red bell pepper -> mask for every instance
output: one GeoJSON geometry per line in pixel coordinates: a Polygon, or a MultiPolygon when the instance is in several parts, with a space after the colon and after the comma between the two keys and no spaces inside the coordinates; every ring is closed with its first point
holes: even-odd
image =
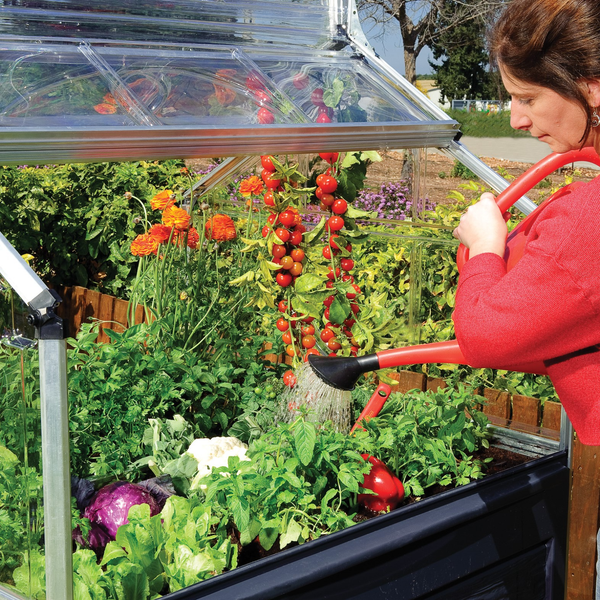
{"type": "Polygon", "coordinates": [[[358,502],[364,504],[365,507],[375,512],[379,512],[391,510],[397,507],[404,497],[404,487],[402,483],[380,459],[366,454],[361,454],[363,459],[371,463],[371,470],[364,478],[363,488],[373,491],[377,495],[367,494],[358,494],[358,502]]]}

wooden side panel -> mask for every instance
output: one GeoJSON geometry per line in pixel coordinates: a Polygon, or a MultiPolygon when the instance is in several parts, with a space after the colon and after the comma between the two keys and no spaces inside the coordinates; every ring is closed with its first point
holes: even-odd
{"type": "Polygon", "coordinates": [[[483,412],[489,417],[497,417],[501,419],[509,420],[511,417],[511,406],[510,395],[506,392],[489,388],[485,388],[483,391],[483,395],[486,400],[486,403],[483,407],[483,412]]]}
{"type": "Polygon", "coordinates": [[[575,437],[572,448],[572,481],[570,501],[566,593],[565,600],[594,600],[595,587],[596,537],[600,524],[600,446],[584,446],[575,437]]]}
{"type": "Polygon", "coordinates": [[[513,423],[519,423],[535,427],[539,426],[541,419],[541,404],[539,399],[515,394],[512,397],[512,419],[513,423]]]}
{"type": "Polygon", "coordinates": [[[556,431],[560,431],[562,406],[559,402],[547,401],[543,404],[542,424],[544,428],[556,431]]]}
{"type": "Polygon", "coordinates": [[[386,374],[391,378],[399,383],[391,385],[392,392],[399,392],[404,393],[414,389],[425,391],[427,383],[426,374],[407,371],[400,371],[398,372],[391,372],[386,374]]]}

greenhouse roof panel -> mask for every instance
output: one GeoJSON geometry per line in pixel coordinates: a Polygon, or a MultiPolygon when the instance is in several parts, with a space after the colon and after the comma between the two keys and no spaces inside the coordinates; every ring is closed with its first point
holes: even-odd
{"type": "Polygon", "coordinates": [[[456,134],[456,123],[418,105],[395,80],[359,53],[336,20],[349,11],[347,5],[330,5],[312,1],[282,2],[263,0],[259,2],[200,1],[82,3],[72,0],[57,2],[5,2],[0,11],[0,145],[1,162],[16,164],[52,161],[108,160],[122,154],[134,158],[150,158],[231,155],[269,151],[298,151],[298,147],[327,150],[434,145],[447,145],[456,134]],[[128,140],[122,148],[109,148],[119,136],[128,140]]]}

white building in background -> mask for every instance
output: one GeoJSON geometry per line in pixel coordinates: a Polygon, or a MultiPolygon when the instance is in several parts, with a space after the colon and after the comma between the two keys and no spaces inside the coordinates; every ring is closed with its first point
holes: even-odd
{"type": "Polygon", "coordinates": [[[443,109],[450,109],[451,105],[449,101],[443,102],[441,100],[441,93],[438,87],[437,88],[434,79],[421,79],[416,81],[416,87],[423,93],[431,100],[443,109]]]}

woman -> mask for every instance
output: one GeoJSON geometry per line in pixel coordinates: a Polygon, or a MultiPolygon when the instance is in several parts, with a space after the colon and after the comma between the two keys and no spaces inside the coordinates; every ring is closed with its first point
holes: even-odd
{"type": "MultiPolygon", "coordinates": [[[[506,368],[519,363],[542,361],[581,442],[600,446],[600,177],[558,199],[545,209],[532,227],[523,257],[508,274],[503,260],[508,229],[491,193],[485,195],[464,214],[453,235],[469,248],[470,259],[461,271],[453,319],[460,348],[471,365],[506,368]]],[[[600,0],[513,0],[495,26],[491,40],[491,54],[497,63],[505,86],[512,98],[511,125],[547,143],[553,152],[562,152],[590,146],[600,153],[600,0]]]]}

